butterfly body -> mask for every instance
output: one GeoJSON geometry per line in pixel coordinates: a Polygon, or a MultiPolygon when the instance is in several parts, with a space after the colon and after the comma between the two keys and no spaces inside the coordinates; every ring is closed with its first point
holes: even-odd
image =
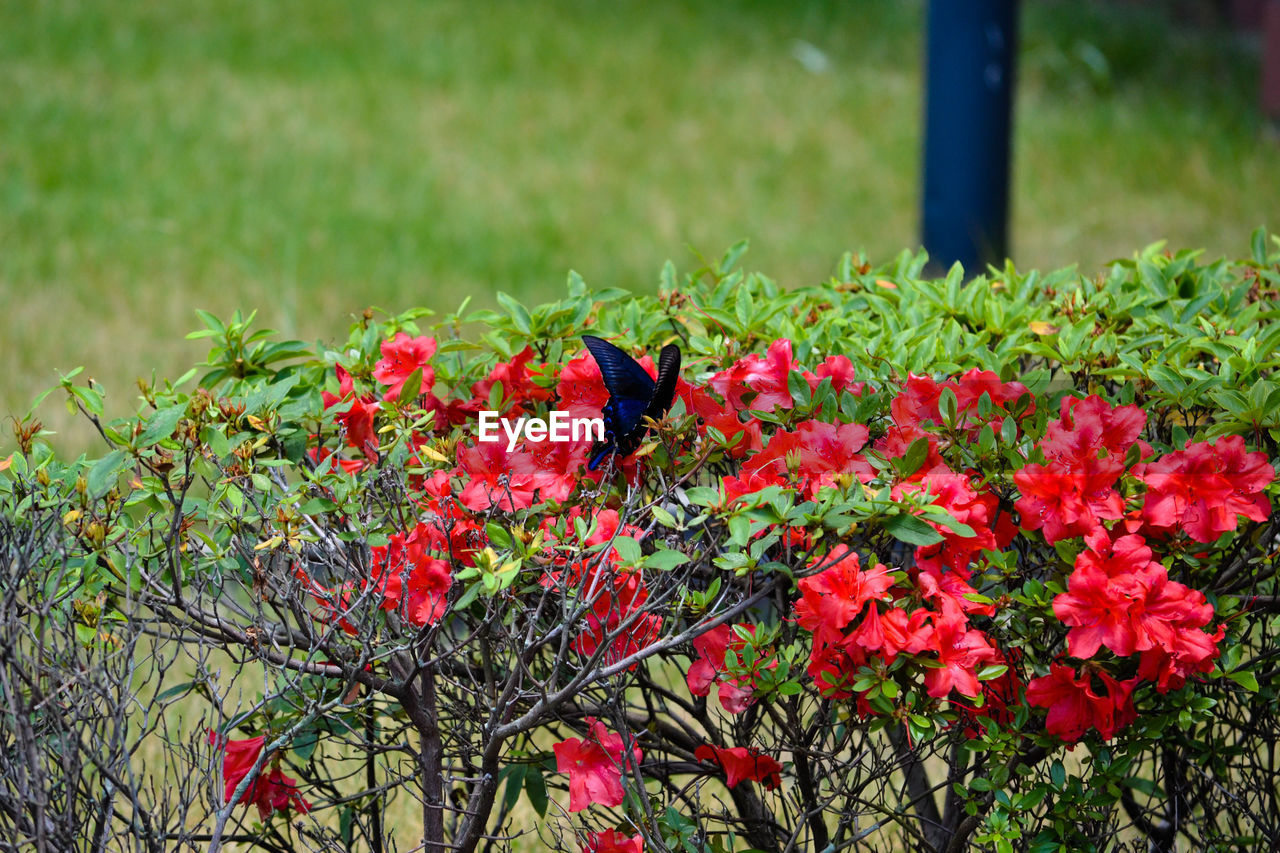
{"type": "Polygon", "coordinates": [[[610,398],[601,411],[605,426],[605,440],[593,446],[588,466],[589,470],[595,470],[611,455],[628,456],[638,449],[648,428],[646,418],[659,421],[672,405],[681,362],[681,351],[673,343],[664,347],[659,355],[658,376],[656,382],[628,353],[599,337],[584,335],[582,339],[599,367],[610,398]]]}

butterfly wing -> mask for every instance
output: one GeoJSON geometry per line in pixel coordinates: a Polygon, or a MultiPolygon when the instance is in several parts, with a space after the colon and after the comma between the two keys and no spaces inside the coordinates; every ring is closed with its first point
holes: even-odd
{"type": "Polygon", "coordinates": [[[594,448],[588,467],[594,471],[606,457],[614,453],[628,455],[637,448],[645,430],[644,417],[653,399],[656,386],[654,381],[634,359],[618,347],[598,337],[584,335],[582,338],[599,367],[610,398],[602,411],[605,428],[605,442],[594,448]]]}
{"type": "Polygon", "coordinates": [[[682,359],[681,352],[676,344],[669,344],[662,349],[659,357],[658,374],[654,392],[649,405],[644,414],[656,421],[661,420],[674,402],[675,391],[682,359]]]}

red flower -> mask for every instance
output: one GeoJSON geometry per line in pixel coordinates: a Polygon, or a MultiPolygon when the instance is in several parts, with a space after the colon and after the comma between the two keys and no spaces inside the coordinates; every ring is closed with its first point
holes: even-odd
{"type": "Polygon", "coordinates": [[[638,834],[628,837],[611,828],[600,833],[589,833],[581,853],[643,853],[644,849],[643,836],[638,834]]]}
{"type": "Polygon", "coordinates": [[[1086,534],[1100,526],[1103,519],[1120,519],[1124,513],[1123,501],[1113,487],[1123,470],[1123,458],[1109,456],[1084,460],[1071,466],[1053,460],[1048,465],[1030,464],[1014,473],[1014,481],[1023,494],[1015,503],[1023,529],[1043,530],[1046,541],[1050,543],[1086,534]]]}
{"type": "MultiPolygon", "coordinates": [[[[821,697],[839,701],[849,699],[854,695],[853,686],[857,679],[857,672],[860,667],[868,665],[869,657],[862,648],[852,643],[835,644],[824,642],[815,637],[806,672],[813,679],[821,697]]],[[[859,712],[865,715],[870,711],[863,696],[859,695],[859,712]]]]}
{"type": "MultiPolygon", "coordinates": [[[[608,733],[603,723],[593,717],[587,717],[588,737],[583,739],[571,738],[552,745],[557,761],[557,771],[570,775],[570,800],[569,811],[579,811],[594,803],[609,807],[620,805],[626,795],[621,780],[623,768],[623,741],[621,735],[608,733]]],[[[632,747],[633,760],[638,764],[642,757],[640,747],[632,747]]]]}
{"type": "Polygon", "coordinates": [[[284,775],[277,765],[264,777],[257,779],[253,787],[253,800],[258,808],[260,816],[264,820],[274,811],[286,811],[291,807],[300,814],[310,811],[310,804],[299,793],[295,780],[284,775]]]}
{"type": "Polygon", "coordinates": [[[514,479],[528,482],[539,494],[539,500],[563,502],[567,500],[582,476],[599,476],[595,471],[588,474],[584,471],[591,445],[590,441],[527,441],[523,443],[523,453],[514,454],[511,458],[511,472],[514,479]]]}
{"type": "Polygon", "coordinates": [[[584,348],[581,353],[562,367],[557,386],[558,408],[569,413],[570,417],[599,417],[609,398],[609,393],[604,383],[598,365],[584,348]]]}
{"type": "MultiPolygon", "coordinates": [[[[338,408],[333,419],[344,431],[347,444],[363,453],[368,461],[376,461],[378,443],[375,428],[375,417],[380,405],[371,396],[357,397],[354,392],[354,382],[350,374],[340,365],[336,365],[335,371],[339,381],[339,394],[335,395],[327,391],[322,391],[321,396],[325,409],[338,408]]],[[[344,461],[344,469],[350,464],[344,461]]],[[[356,471],[361,466],[356,462],[356,471]]]]}
{"type": "Polygon", "coordinates": [[[837,395],[847,389],[854,397],[861,397],[864,392],[865,387],[864,383],[855,381],[854,366],[848,357],[841,355],[830,355],[816,369],[815,374],[818,381],[830,377],[832,381],[832,388],[837,395]]]}
{"type": "Polygon", "coordinates": [[[927,694],[935,698],[944,698],[954,689],[963,696],[973,697],[981,694],[981,686],[976,675],[979,669],[995,661],[999,655],[981,630],[967,629],[966,624],[959,619],[936,619],[933,639],[941,667],[925,669],[925,682],[927,694]]]}
{"type": "MultiPolygon", "coordinates": [[[[771,411],[779,407],[790,409],[794,403],[787,383],[790,372],[798,367],[792,356],[792,345],[790,340],[778,339],[771,344],[765,357],[753,354],[741,359],[728,369],[713,376],[708,383],[712,389],[738,410],[749,408],[762,411],[771,411]],[[744,396],[755,391],[755,395],[748,403],[744,396]]],[[[815,376],[810,388],[816,387],[817,381],[815,376]]],[[[805,373],[807,379],[813,375],[805,373]]]]}
{"type": "Polygon", "coordinates": [[[1105,531],[1099,530],[1087,537],[1089,548],[1077,558],[1076,567],[1068,581],[1068,591],[1057,596],[1053,604],[1055,615],[1071,628],[1067,636],[1071,656],[1089,659],[1102,644],[1118,655],[1124,656],[1161,646],[1171,650],[1175,642],[1175,631],[1205,625],[1212,617],[1212,608],[1201,593],[1168,579],[1166,569],[1152,559],[1152,552],[1139,535],[1122,536],[1113,544],[1105,531]]]}
{"type": "Polygon", "coordinates": [[[1097,673],[1104,684],[1104,696],[1094,691],[1087,676],[1078,679],[1070,667],[1053,662],[1049,674],[1032,680],[1027,687],[1025,696],[1028,703],[1034,706],[1047,708],[1046,730],[1068,743],[1076,743],[1089,728],[1096,728],[1104,740],[1108,740],[1137,717],[1131,695],[1138,678],[1120,682],[1101,672],[1097,673]]]}
{"type": "MultiPolygon", "coordinates": [[[[723,676],[727,666],[727,657],[730,650],[739,651],[745,647],[747,641],[728,625],[722,624],[694,638],[693,644],[700,657],[691,664],[686,676],[686,682],[693,696],[708,696],[712,683],[718,683],[717,694],[722,707],[730,714],[743,713],[753,702],[753,687],[749,678],[723,676]]],[[[734,626],[754,635],[754,625],[744,623],[734,626]]],[[[776,668],[776,660],[771,659],[765,668],[776,668]]]]}
{"type": "Polygon", "coordinates": [[[662,618],[655,614],[638,613],[648,597],[648,593],[639,574],[635,572],[615,572],[611,569],[603,569],[592,574],[582,593],[591,599],[591,607],[587,612],[585,630],[579,631],[574,638],[573,649],[585,657],[594,654],[601,644],[612,637],[610,647],[602,660],[606,665],[619,662],[637,653],[654,642],[661,631],[662,618]]]}
{"type": "MultiPolygon", "coordinates": [[[[1029,392],[1025,386],[1016,382],[1002,383],[996,373],[974,369],[961,375],[958,379],[939,383],[929,377],[910,374],[903,390],[891,403],[891,414],[898,427],[917,426],[927,420],[939,425],[943,423],[939,403],[943,390],[950,389],[955,396],[958,425],[966,431],[970,438],[976,438],[984,425],[991,422],[998,429],[999,422],[1008,414],[1008,405],[1029,392]],[[989,418],[983,419],[978,416],[980,400],[985,393],[993,405],[989,418]]],[[[1030,406],[1025,414],[1033,412],[1035,406],[1030,406]]]]}
{"type": "Polygon", "coordinates": [[[533,356],[533,350],[529,345],[508,362],[498,362],[486,378],[475,383],[471,389],[475,401],[482,407],[487,408],[492,389],[495,384],[501,383],[503,395],[500,410],[505,411],[511,410],[508,414],[517,415],[522,411],[522,404],[534,401],[545,401],[550,399],[551,395],[550,391],[536,384],[531,380],[538,374],[527,367],[533,356]]]}
{"type": "Polygon", "coordinates": [[[728,786],[732,788],[744,781],[754,781],[763,784],[766,789],[773,790],[780,786],[782,765],[773,758],[757,750],[743,747],[722,748],[710,745],[697,747],[694,754],[698,760],[711,762],[720,766],[726,773],[728,786]]]}
{"type": "Polygon", "coordinates": [[[875,471],[858,451],[864,446],[868,438],[868,428],[858,424],[833,424],[820,421],[806,421],[798,426],[799,471],[805,478],[803,493],[810,498],[823,487],[833,485],[837,474],[853,474],[862,482],[870,482],[875,476],[875,471]]]}
{"type": "Polygon", "coordinates": [[[1138,674],[1141,678],[1155,682],[1157,691],[1163,693],[1180,688],[1185,685],[1187,675],[1212,672],[1218,652],[1217,644],[1225,636],[1225,625],[1219,625],[1216,633],[1211,635],[1201,630],[1186,630],[1201,626],[1177,624],[1170,644],[1143,651],[1140,656],[1138,674]]]}
{"type": "Polygon", "coordinates": [[[839,642],[846,626],[858,616],[867,602],[882,599],[893,583],[886,566],[880,565],[869,571],[861,570],[857,553],[841,544],[822,561],[830,563],[829,567],[818,574],[800,579],[797,584],[803,596],[795,605],[796,620],[799,625],[813,632],[817,642],[839,642]]]}
{"type": "Polygon", "coordinates": [[[436,351],[437,344],[434,338],[424,336],[412,338],[405,332],[398,332],[392,340],[381,343],[382,359],[376,363],[373,373],[375,380],[390,387],[383,395],[384,400],[390,401],[398,398],[405,382],[417,369],[422,368],[422,379],[419,394],[428,393],[434,383],[434,370],[427,364],[436,351]]]}
{"type": "MultiPolygon", "coordinates": [[[[265,777],[259,775],[245,789],[236,804],[256,804],[263,821],[275,810],[286,811],[291,807],[299,813],[307,813],[311,806],[299,793],[294,780],[283,775],[277,764],[265,777]]],[[[229,802],[236,789],[257,763],[265,744],[265,736],[239,740],[230,740],[209,729],[208,734],[209,743],[224,751],[222,775],[224,780],[224,803],[229,802]]]]}
{"type": "Polygon", "coordinates": [[[845,647],[856,646],[867,652],[879,652],[886,664],[891,664],[901,652],[914,654],[933,647],[933,626],[926,623],[934,615],[926,609],[917,609],[909,615],[904,609],[896,607],[889,609],[881,616],[877,602],[872,601],[857,627],[846,639],[845,647]]]}
{"type": "Polygon", "coordinates": [[[963,536],[944,525],[929,520],[927,516],[922,516],[943,538],[942,543],[916,548],[916,564],[933,563],[956,571],[966,569],[974,556],[984,550],[999,550],[1009,545],[1017,531],[1008,514],[999,512],[999,498],[989,492],[978,493],[974,488],[970,477],[954,472],[942,465],[926,471],[922,469],[911,480],[894,485],[892,497],[897,501],[905,495],[923,492],[933,496],[931,503],[944,507],[952,517],[974,529],[974,536],[963,536]]]}
{"type": "Polygon", "coordinates": [[[1136,406],[1113,407],[1097,395],[1084,399],[1066,398],[1062,401],[1060,418],[1050,423],[1040,446],[1047,460],[1047,465],[1031,464],[1015,473],[1014,480],[1023,494],[1016,503],[1024,530],[1043,529],[1046,540],[1051,543],[1087,533],[1100,526],[1103,519],[1120,519],[1124,512],[1123,500],[1113,486],[1123,472],[1125,455],[1137,440],[1146,421],[1146,415],[1136,406]]]}
{"type": "Polygon", "coordinates": [[[1133,473],[1146,483],[1148,490],[1142,518],[1152,527],[1163,531],[1184,530],[1196,541],[1208,543],[1215,540],[1222,534],[1236,529],[1239,514],[1257,522],[1265,520],[1270,513],[1270,502],[1262,492],[1274,479],[1275,473],[1264,452],[1247,452],[1243,438],[1239,436],[1223,436],[1214,444],[1203,442],[1188,445],[1184,451],[1173,452],[1151,463],[1135,466],[1133,473]]]}
{"type": "Polygon", "coordinates": [[[739,410],[730,405],[718,403],[703,387],[685,385],[677,391],[685,401],[687,410],[697,415],[702,420],[699,428],[700,434],[705,435],[708,428],[714,427],[730,441],[741,435],[729,450],[729,456],[740,459],[750,453],[759,451],[763,446],[761,421],[750,417],[745,424],[740,420],[739,410]]]}
{"type": "Polygon", "coordinates": [[[452,583],[450,563],[428,552],[431,542],[430,527],[420,523],[409,536],[397,533],[391,536],[389,545],[371,548],[372,564],[371,579],[384,598],[381,606],[386,610],[402,609],[410,623],[419,626],[436,623],[444,615],[447,608],[447,595],[452,583]]]}
{"type": "Polygon", "coordinates": [[[1040,445],[1047,458],[1069,465],[1098,457],[1100,450],[1123,459],[1132,445],[1136,442],[1146,423],[1146,414],[1136,405],[1113,407],[1101,397],[1094,395],[1084,399],[1065,396],[1061,402],[1060,418],[1049,424],[1044,439],[1040,445]]]}
{"type": "Polygon", "coordinates": [[[527,466],[516,466],[516,461],[522,454],[521,450],[509,454],[503,441],[491,442],[478,442],[471,446],[459,447],[458,470],[465,484],[458,498],[463,505],[472,510],[483,511],[494,505],[507,512],[530,507],[533,503],[534,486],[527,466]]]}

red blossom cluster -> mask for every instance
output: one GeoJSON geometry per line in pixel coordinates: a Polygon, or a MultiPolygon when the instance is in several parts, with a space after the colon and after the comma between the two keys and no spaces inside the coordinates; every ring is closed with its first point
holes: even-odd
{"type": "MultiPolygon", "coordinates": [[[[295,780],[282,773],[277,756],[268,773],[256,775],[236,802],[243,805],[254,804],[258,807],[260,817],[264,820],[276,811],[286,812],[290,809],[302,814],[310,811],[310,803],[299,794],[295,780]]],[[[222,776],[224,783],[223,803],[230,802],[235,790],[252,771],[260,756],[265,745],[265,737],[261,736],[242,740],[229,739],[209,729],[208,742],[223,753],[222,776]]]]}
{"type": "MultiPolygon", "coordinates": [[[[620,805],[625,797],[622,775],[626,768],[624,764],[624,743],[621,735],[609,732],[603,722],[593,717],[586,717],[588,732],[587,738],[570,738],[553,745],[558,771],[569,775],[570,811],[581,811],[594,803],[609,807],[620,805]]],[[[631,752],[635,765],[642,760],[642,752],[638,746],[632,746],[631,752]]]]}
{"type": "Polygon", "coordinates": [[[723,748],[711,745],[706,745],[696,748],[694,755],[698,760],[711,762],[719,766],[724,770],[728,787],[733,788],[746,780],[761,783],[766,789],[773,790],[780,787],[782,766],[777,760],[752,748],[742,747],[723,748]]]}
{"type": "Polygon", "coordinates": [[[599,833],[588,833],[582,848],[583,853],[643,853],[644,849],[643,837],[639,835],[627,836],[614,829],[609,829],[599,833]]]}
{"type": "MultiPolygon", "coordinates": [[[[757,416],[792,409],[797,374],[813,393],[826,382],[838,395],[884,393],[856,380],[850,359],[832,354],[811,373],[796,362],[790,340],[777,340],[762,355],[748,355],[696,385],[679,380],[676,392],[704,440],[714,431],[726,440],[732,471],[720,479],[726,504],[775,486],[812,500],[828,487],[888,486],[891,499],[912,505],[941,541],[918,547],[904,566],[869,565],[844,542],[811,556],[794,605],[794,622],[813,636],[807,672],[822,697],[853,701],[861,715],[878,713],[854,685],[870,673],[949,704],[971,735],[988,723],[1007,724],[1021,702],[1047,709],[1046,731],[1073,743],[1091,729],[1108,739],[1135,718],[1134,691],[1143,682],[1163,693],[1212,670],[1224,632],[1204,594],[1172,580],[1151,547],[1184,536],[1204,544],[1236,529],[1240,517],[1263,521],[1271,509],[1263,492],[1276,475],[1263,453],[1250,453],[1236,435],[1194,444],[1158,458],[1142,437],[1147,415],[1135,405],[1114,406],[1098,396],[1065,398],[1037,447],[1043,458],[1011,472],[1018,494],[1011,507],[977,471],[952,469],[953,445],[976,440],[987,428],[1015,451],[1036,405],[1025,386],[976,369],[948,381],[912,374],[888,403],[889,421],[872,429],[825,411],[788,429],[757,416]],[[1079,539],[1084,546],[1051,609],[1066,631],[1066,653],[1080,663],[1053,662],[1025,684],[1018,671],[1037,664],[1015,648],[1001,649],[993,633],[997,606],[972,586],[984,553],[1006,551],[1017,536],[1038,533],[1049,545],[1079,539]],[[876,461],[910,456],[924,459],[899,476],[876,461]]],[[[424,480],[423,521],[373,551],[373,571],[363,589],[313,590],[326,609],[337,612],[357,593],[375,593],[382,608],[400,611],[415,626],[440,620],[456,567],[470,566],[486,543],[479,514],[567,502],[585,479],[589,442],[527,442],[518,448],[463,439],[453,464],[424,480]]],[[[357,458],[341,463],[351,471],[377,458],[375,417],[421,371],[420,403],[437,412],[437,429],[464,423],[489,403],[500,383],[502,409],[516,416],[550,403],[573,417],[598,417],[609,398],[596,363],[584,350],[561,367],[535,363],[528,347],[471,386],[471,398],[441,401],[433,395],[435,340],[400,334],[385,344],[373,375],[386,391],[357,396],[350,374],[338,366],[339,394],[325,394],[325,404],[357,458]]],[[[584,657],[603,651],[606,664],[624,660],[655,642],[664,620],[646,607],[650,594],[642,571],[624,566],[609,542],[643,535],[608,507],[588,517],[573,505],[563,518],[547,517],[541,527],[547,565],[541,582],[581,604],[572,647],[584,657]]],[[[754,624],[720,625],[695,638],[686,683],[693,696],[706,697],[714,684],[723,710],[739,715],[757,700],[757,675],[777,661],[757,658],[750,672],[732,664],[755,635],[754,624]]],[[[589,717],[589,736],[554,745],[558,768],[570,776],[570,811],[621,804],[623,739],[589,717]]],[[[731,787],[749,778],[771,788],[780,784],[782,765],[752,749],[704,746],[695,755],[723,768],[731,787]]],[[[585,851],[642,850],[643,841],[611,830],[589,836],[585,851]]],[[[809,534],[799,530],[785,542],[809,550],[809,534]]],[[[619,460],[630,478],[638,462],[619,460]]],[[[639,364],[656,377],[651,358],[639,364]]]]}

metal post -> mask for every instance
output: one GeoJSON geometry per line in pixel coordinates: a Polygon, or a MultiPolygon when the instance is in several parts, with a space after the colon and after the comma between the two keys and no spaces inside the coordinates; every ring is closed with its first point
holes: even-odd
{"type": "Polygon", "coordinates": [[[1007,255],[1007,233],[1011,121],[1017,27],[1017,0],[930,0],[928,15],[922,238],[934,264],[944,269],[959,261],[969,275],[977,274],[987,262],[1000,263],[1007,255]]]}
{"type": "Polygon", "coordinates": [[[1280,133],[1280,0],[1271,0],[1266,6],[1263,19],[1264,35],[1262,80],[1261,87],[1261,104],[1264,116],[1273,131],[1280,133]]]}

